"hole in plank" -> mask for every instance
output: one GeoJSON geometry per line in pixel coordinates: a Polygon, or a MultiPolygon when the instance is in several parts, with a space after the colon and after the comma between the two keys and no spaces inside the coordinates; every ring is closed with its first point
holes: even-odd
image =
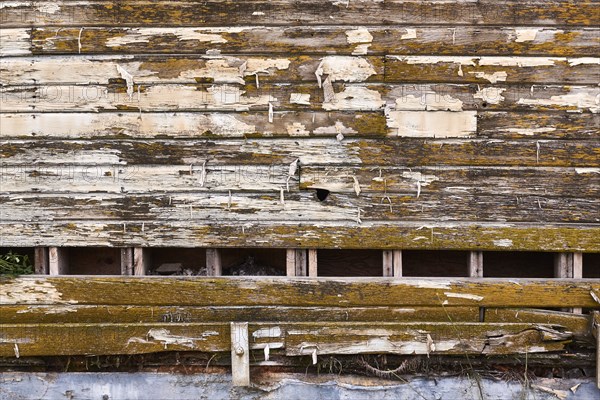
{"type": "Polygon", "coordinates": [[[149,262],[149,275],[160,275],[167,276],[172,275],[176,276],[183,275],[198,275],[202,276],[207,275],[206,266],[206,251],[202,248],[151,248],[145,249],[149,262]]]}
{"type": "Polygon", "coordinates": [[[583,278],[600,278],[600,253],[583,253],[583,278]]]}
{"type": "Polygon", "coordinates": [[[469,252],[465,251],[441,251],[419,250],[406,250],[402,252],[403,259],[402,262],[403,276],[414,277],[464,277],[468,276],[468,260],[469,252]]]}
{"type": "Polygon", "coordinates": [[[483,253],[483,266],[484,277],[488,277],[509,278],[513,277],[518,278],[554,278],[554,253],[538,252],[512,252],[492,251],[483,253]]]}
{"type": "Polygon", "coordinates": [[[286,249],[266,249],[234,248],[232,249],[220,249],[221,255],[223,275],[236,276],[286,276],[286,249]]]}
{"type": "Polygon", "coordinates": [[[365,276],[378,277],[382,276],[382,258],[380,250],[318,250],[317,256],[318,264],[318,276],[331,277],[358,277],[365,276]]]}
{"type": "Polygon", "coordinates": [[[325,189],[316,189],[316,195],[318,200],[322,202],[323,201],[325,201],[328,197],[330,193],[330,191],[325,189]]]}

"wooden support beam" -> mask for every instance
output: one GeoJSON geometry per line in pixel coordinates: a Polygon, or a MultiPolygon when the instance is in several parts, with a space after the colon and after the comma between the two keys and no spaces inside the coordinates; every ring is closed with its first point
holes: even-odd
{"type": "Polygon", "coordinates": [[[600,311],[595,311],[591,313],[591,331],[596,340],[596,383],[599,390],[600,388],[600,311]]]}
{"type": "Polygon", "coordinates": [[[147,252],[142,248],[133,248],[133,275],[140,276],[147,275],[148,271],[149,259],[147,252]]]}
{"type": "MultiPolygon", "coordinates": [[[[556,278],[582,278],[582,253],[556,253],[554,260],[554,273],[556,278]]],[[[582,308],[573,308],[571,309],[562,309],[564,311],[582,314],[582,308]]]]}
{"type": "Polygon", "coordinates": [[[121,248],[121,275],[129,276],[134,274],[134,248],[121,248]]]}
{"type": "Polygon", "coordinates": [[[309,249],[308,252],[308,276],[311,277],[317,277],[318,275],[318,251],[315,249],[309,249]]]}
{"type": "Polygon", "coordinates": [[[471,251],[469,254],[469,266],[468,264],[469,272],[469,277],[474,277],[483,278],[483,252],[479,251],[471,251]]]}
{"type": "Polygon", "coordinates": [[[393,250],[389,251],[383,251],[383,277],[402,277],[402,250],[393,250]]]}
{"type": "Polygon", "coordinates": [[[40,275],[45,275],[49,274],[49,251],[48,247],[36,247],[34,251],[34,270],[35,274],[40,275]]]}
{"type": "Polygon", "coordinates": [[[49,247],[49,275],[64,275],[68,274],[68,248],[53,247],[49,247]]]}
{"type": "Polygon", "coordinates": [[[286,258],[286,276],[307,276],[308,270],[308,257],[307,250],[303,249],[287,249],[286,258]]]}
{"type": "Polygon", "coordinates": [[[210,248],[206,250],[206,261],[207,275],[212,276],[222,276],[222,261],[220,249],[210,248]]]}
{"type": "Polygon", "coordinates": [[[233,386],[250,386],[250,374],[248,328],[248,322],[231,322],[231,354],[232,376],[232,382],[233,386]]]}

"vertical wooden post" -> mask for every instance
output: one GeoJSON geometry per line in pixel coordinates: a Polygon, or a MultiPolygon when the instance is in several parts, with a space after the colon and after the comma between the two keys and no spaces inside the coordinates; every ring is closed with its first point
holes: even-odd
{"type": "Polygon", "coordinates": [[[54,247],[50,247],[48,260],[49,260],[48,266],[49,274],[52,275],[66,275],[68,272],[68,249],[64,248],[54,247]]]}
{"type": "Polygon", "coordinates": [[[596,340],[596,383],[599,390],[600,388],[600,312],[594,310],[591,314],[591,331],[596,340]]]}
{"type": "Polygon", "coordinates": [[[133,248],[133,275],[140,276],[147,275],[148,271],[149,262],[149,258],[147,252],[142,248],[133,248]]]}
{"type": "Polygon", "coordinates": [[[468,267],[469,271],[469,277],[473,277],[482,278],[483,276],[483,252],[479,251],[471,251],[469,254],[469,263],[468,267]]]}
{"type": "Polygon", "coordinates": [[[206,249],[206,262],[207,274],[210,276],[222,276],[222,267],[221,254],[219,249],[209,248],[211,249],[206,249]]]}
{"type": "Polygon", "coordinates": [[[307,276],[307,265],[308,263],[307,250],[301,249],[287,249],[286,258],[286,276],[307,276]]]}
{"type": "Polygon", "coordinates": [[[393,250],[391,251],[383,251],[383,277],[402,277],[402,250],[393,250]]]}
{"type": "Polygon", "coordinates": [[[231,352],[232,380],[233,386],[250,386],[249,352],[248,329],[248,322],[231,322],[231,352]]]}
{"type": "MultiPolygon", "coordinates": [[[[582,253],[556,253],[554,260],[554,273],[557,278],[582,278],[582,253]]],[[[582,313],[582,308],[573,308],[571,309],[563,309],[563,311],[578,313],[582,313]]]]}
{"type": "Polygon", "coordinates": [[[317,253],[318,255],[317,249],[309,249],[308,252],[308,276],[311,277],[317,277],[318,275],[318,260],[317,253]]]}
{"type": "Polygon", "coordinates": [[[134,274],[134,248],[121,248],[121,275],[129,276],[134,274]]]}
{"type": "Polygon", "coordinates": [[[40,275],[45,275],[49,274],[49,249],[46,247],[37,247],[34,251],[34,270],[35,274],[40,275]]]}

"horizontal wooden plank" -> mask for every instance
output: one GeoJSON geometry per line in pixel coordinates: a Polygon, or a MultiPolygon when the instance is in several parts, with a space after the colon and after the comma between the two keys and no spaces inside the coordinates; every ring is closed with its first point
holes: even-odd
{"type": "Polygon", "coordinates": [[[68,56],[11,57],[0,59],[0,67],[3,73],[0,81],[5,85],[87,84],[92,82],[106,84],[122,78],[121,69],[129,73],[136,84],[177,83],[229,83],[243,84],[247,82],[295,82],[304,81],[317,82],[316,72],[319,68],[334,82],[441,82],[489,84],[498,82],[515,83],[538,83],[544,86],[551,83],[596,84],[600,70],[600,58],[592,57],[581,58],[498,56],[487,57],[459,56],[382,56],[320,56],[260,57],[250,55],[230,56],[187,56],[177,55],[168,57],[143,55],[91,56],[72,55],[68,56]]]}
{"type": "Polygon", "coordinates": [[[470,194],[475,196],[498,195],[506,195],[514,198],[523,196],[593,198],[598,198],[600,194],[600,170],[593,168],[546,168],[488,167],[419,167],[413,168],[399,167],[318,166],[302,166],[300,177],[300,189],[322,188],[337,193],[355,193],[356,180],[362,192],[387,193],[415,193],[419,191],[422,195],[441,193],[449,197],[470,194]]]}
{"type": "MultiPolygon", "coordinates": [[[[118,83],[107,85],[97,85],[13,86],[0,88],[0,103],[3,112],[79,112],[132,111],[140,113],[163,111],[172,112],[195,111],[266,111],[270,109],[274,112],[294,110],[305,111],[386,111],[388,127],[395,128],[397,136],[406,136],[400,128],[416,130],[415,123],[410,124],[406,119],[416,119],[414,114],[406,111],[431,111],[448,112],[475,111],[482,109],[493,111],[513,110],[526,111],[544,111],[548,110],[593,113],[599,113],[600,106],[595,102],[600,90],[597,86],[517,86],[497,85],[493,86],[442,84],[347,84],[336,82],[329,88],[321,89],[315,84],[304,83],[294,84],[235,85],[227,84],[188,84],[130,85],[118,83]]],[[[443,121],[451,117],[468,119],[471,125],[475,125],[472,112],[454,115],[437,114],[443,121]]],[[[441,130],[444,125],[431,114],[420,114],[431,119],[429,130],[441,130]]]]}
{"type": "Polygon", "coordinates": [[[193,27],[166,27],[162,28],[142,27],[81,27],[45,28],[17,28],[5,29],[4,40],[0,46],[1,55],[46,54],[159,53],[165,54],[180,53],[201,54],[218,51],[225,53],[299,54],[303,53],[373,55],[401,54],[408,55],[463,55],[467,54],[488,55],[569,56],[596,56],[599,42],[598,29],[507,27],[466,27],[459,29],[450,29],[446,26],[426,26],[413,25],[404,27],[318,26],[282,27],[248,26],[199,28],[193,27]]]}
{"type": "MultiPolygon", "coordinates": [[[[475,354],[512,354],[526,352],[536,353],[562,350],[572,337],[572,333],[556,326],[525,324],[453,323],[378,323],[376,327],[369,323],[320,322],[322,323],[250,323],[248,331],[250,349],[285,348],[286,354],[294,356],[304,355],[386,353],[391,354],[452,354],[456,355],[475,354]]],[[[223,352],[231,349],[228,324],[186,323],[182,324],[39,324],[3,325],[3,340],[0,344],[0,357],[133,354],[173,351],[223,352]],[[67,334],[70,340],[62,340],[67,334]]]]}
{"type": "Polygon", "coordinates": [[[408,355],[453,354],[457,355],[474,354],[483,354],[490,355],[545,352],[562,350],[572,337],[572,333],[561,327],[525,324],[488,325],[484,323],[474,324],[465,323],[457,324],[447,322],[434,324],[413,324],[402,328],[380,323],[376,326],[349,326],[345,324],[341,326],[319,326],[315,324],[306,325],[292,331],[287,331],[285,343],[286,354],[295,356],[302,355],[353,354],[404,354],[408,355]]]}
{"type": "Polygon", "coordinates": [[[568,331],[572,332],[577,340],[587,340],[591,337],[590,322],[590,315],[585,315],[556,311],[547,310],[525,309],[493,308],[487,308],[485,311],[485,322],[496,323],[502,322],[505,323],[535,323],[557,325],[565,327],[568,331]]]}
{"type": "Polygon", "coordinates": [[[32,26],[85,26],[96,25],[119,26],[137,25],[156,26],[194,26],[262,24],[267,25],[360,24],[364,25],[381,24],[488,24],[507,25],[516,24],[536,26],[571,25],[592,26],[600,24],[600,19],[596,12],[597,1],[581,0],[576,2],[565,0],[539,0],[524,2],[501,0],[487,0],[468,2],[458,0],[428,3],[409,1],[336,1],[326,2],[314,0],[268,0],[244,2],[211,0],[202,2],[185,1],[54,1],[49,4],[25,2],[11,2],[0,10],[0,19],[7,27],[32,26]]]}
{"type": "MultiPolygon", "coordinates": [[[[125,247],[153,246],[158,247],[223,247],[384,249],[468,250],[567,251],[600,252],[600,224],[576,224],[488,223],[475,221],[465,222],[402,222],[396,223],[389,221],[359,222],[357,209],[355,221],[332,222],[322,221],[282,222],[255,221],[240,224],[210,221],[197,222],[175,221],[152,223],[119,220],[96,222],[81,221],[65,222],[0,222],[0,228],[3,233],[3,246],[8,247],[70,246],[125,247]]],[[[569,307],[560,304],[555,307],[569,307]]]]}
{"type": "Polygon", "coordinates": [[[392,306],[396,307],[415,306],[539,307],[581,307],[599,309],[600,305],[589,292],[600,290],[600,281],[593,279],[522,279],[517,283],[510,279],[404,278],[400,279],[378,278],[331,278],[239,277],[98,277],[94,276],[78,277],[66,277],[25,276],[0,280],[0,305],[7,305],[74,305],[141,305],[164,306],[323,306],[340,307],[392,306]]]}
{"type": "MultiPolygon", "coordinates": [[[[386,119],[382,112],[356,112],[350,113],[334,111],[330,112],[274,112],[273,123],[269,122],[268,110],[263,112],[215,113],[144,113],[141,119],[138,113],[127,112],[111,113],[44,113],[20,114],[0,113],[0,120],[3,138],[32,138],[109,139],[137,138],[141,139],[162,138],[210,138],[303,137],[335,137],[341,133],[346,137],[363,136],[381,137],[387,134],[386,119]]],[[[578,114],[583,120],[577,125],[573,123],[572,131],[578,132],[576,127],[587,124],[589,114],[578,114]]],[[[589,129],[581,133],[581,137],[586,138],[594,136],[586,133],[589,129]]],[[[297,96],[296,100],[301,101],[301,97],[297,96]]]]}
{"type": "MultiPolygon", "coordinates": [[[[3,185],[3,192],[67,193],[71,192],[106,193],[147,193],[150,189],[156,194],[163,194],[169,203],[176,192],[217,192],[221,194],[228,191],[254,191],[275,193],[279,196],[281,188],[297,190],[299,181],[296,176],[289,179],[289,164],[251,165],[214,165],[208,164],[167,165],[79,165],[68,162],[45,166],[22,166],[10,167],[5,165],[0,168],[1,175],[0,181],[3,185]]],[[[163,201],[147,199],[156,206],[163,201]]],[[[104,158],[98,153],[95,159],[101,163],[104,158]]],[[[124,206],[135,208],[129,201],[125,200],[124,206]]],[[[94,203],[102,198],[88,199],[94,203]]]]}
{"type": "MultiPolygon", "coordinates": [[[[385,115],[381,112],[344,112],[340,111],[322,112],[282,111],[274,112],[273,123],[269,122],[268,111],[224,113],[144,113],[141,118],[134,112],[91,113],[0,113],[3,139],[15,138],[94,139],[117,139],[130,138],[141,139],[164,138],[208,138],[311,137],[335,137],[340,133],[345,137],[379,137],[396,134],[395,130],[387,127],[385,115]]],[[[556,112],[498,112],[478,111],[476,137],[496,139],[600,139],[600,114],[556,112]]]]}
{"type": "Polygon", "coordinates": [[[417,197],[417,187],[412,193],[348,194],[334,193],[329,195],[326,201],[320,202],[314,192],[300,193],[283,193],[283,202],[280,187],[267,192],[242,194],[214,193],[207,188],[207,193],[173,194],[158,193],[133,196],[90,194],[72,194],[66,195],[48,194],[0,195],[0,200],[3,204],[4,222],[48,222],[111,221],[118,217],[125,221],[141,221],[157,223],[171,221],[183,221],[201,223],[209,221],[222,222],[282,222],[325,221],[331,222],[380,221],[471,221],[492,222],[497,221],[543,223],[600,223],[600,196],[586,199],[568,197],[562,198],[551,198],[543,196],[488,195],[459,193],[454,194],[422,193],[417,197]]]}
{"type": "Polygon", "coordinates": [[[363,321],[392,322],[430,322],[434,321],[447,322],[450,318],[456,322],[479,322],[479,307],[416,307],[411,308],[389,307],[284,307],[275,305],[269,306],[215,307],[130,306],[60,305],[47,306],[24,305],[1,307],[0,324],[96,323],[169,323],[178,324],[241,321],[267,322],[271,321],[286,322],[359,322],[363,321]]]}
{"type": "MultiPolygon", "coordinates": [[[[377,140],[363,139],[346,139],[340,142],[332,139],[308,138],[300,141],[295,139],[251,140],[154,140],[150,141],[122,140],[89,141],[21,140],[3,141],[0,159],[7,175],[22,179],[24,174],[11,166],[23,166],[29,174],[41,165],[61,167],[57,173],[51,169],[42,172],[52,175],[62,175],[62,169],[69,166],[86,165],[95,167],[99,165],[123,166],[146,165],[174,165],[201,166],[206,163],[207,168],[216,165],[289,165],[299,159],[300,167],[330,165],[406,166],[411,167],[447,165],[452,166],[507,166],[596,168],[600,166],[600,141],[551,140],[543,141],[468,139],[438,139],[426,140],[415,138],[390,138],[377,140]]],[[[597,170],[580,170],[584,173],[594,174],[597,170]]],[[[32,172],[34,177],[40,174],[32,172]]]]}

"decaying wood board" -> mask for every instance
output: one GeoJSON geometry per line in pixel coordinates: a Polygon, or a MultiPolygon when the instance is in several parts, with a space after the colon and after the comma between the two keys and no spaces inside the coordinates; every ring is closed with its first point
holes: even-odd
{"type": "Polygon", "coordinates": [[[407,278],[391,280],[387,278],[337,278],[319,279],[309,278],[229,277],[225,278],[211,277],[186,278],[182,277],[53,277],[33,276],[1,280],[0,285],[0,305],[50,305],[55,304],[70,305],[115,305],[194,306],[267,306],[275,304],[283,306],[396,306],[435,306],[520,307],[580,307],[598,309],[600,305],[589,292],[600,290],[600,281],[592,279],[523,279],[516,282],[507,279],[407,278]]]}
{"type": "MultiPolygon", "coordinates": [[[[361,353],[487,355],[528,352],[533,353],[562,350],[571,340],[572,333],[559,326],[527,324],[447,323],[380,323],[374,328],[371,323],[250,323],[248,331],[250,349],[285,348],[287,356],[312,355],[314,363],[319,354],[357,354],[361,353]]],[[[164,351],[184,351],[223,352],[231,349],[229,323],[141,324],[105,324],[34,324],[4,325],[0,350],[0,357],[79,355],[139,354],[164,351]],[[70,340],[62,340],[67,334],[70,340]]]]}
{"type": "Polygon", "coordinates": [[[217,50],[223,53],[247,53],[296,54],[304,53],[362,55],[408,54],[413,55],[463,55],[467,54],[492,55],[569,56],[596,56],[599,40],[597,28],[578,29],[570,27],[561,29],[546,27],[535,28],[507,27],[475,27],[469,26],[454,30],[444,26],[428,26],[411,25],[404,27],[367,27],[355,26],[333,27],[327,26],[299,27],[238,26],[201,28],[191,27],[137,27],[41,28],[14,28],[4,29],[0,55],[82,54],[123,53],[138,54],[143,53],[160,54],[184,53],[199,54],[217,50]]]}
{"type": "Polygon", "coordinates": [[[309,138],[299,141],[291,138],[267,140],[248,139],[212,141],[208,139],[194,141],[188,140],[163,140],[141,141],[127,139],[98,141],[14,140],[3,144],[2,163],[10,174],[13,166],[21,166],[30,171],[35,171],[34,159],[37,165],[64,166],[88,165],[93,169],[97,166],[172,165],[204,166],[225,165],[234,166],[238,165],[257,166],[290,164],[299,159],[300,166],[331,164],[345,165],[352,164],[378,167],[389,166],[404,166],[409,167],[445,165],[452,166],[510,166],[533,167],[578,167],[583,174],[589,173],[594,177],[600,164],[600,141],[552,140],[539,141],[480,139],[433,139],[407,138],[400,140],[394,138],[378,139],[348,139],[341,142],[318,138],[309,138]]]}
{"type": "Polygon", "coordinates": [[[139,112],[224,111],[325,111],[385,111],[389,128],[396,128],[396,136],[404,136],[402,128],[409,129],[411,125],[405,126],[404,115],[414,119],[419,115],[439,130],[445,125],[434,117],[461,118],[456,124],[465,119],[462,136],[472,134],[476,128],[475,113],[479,108],[494,111],[563,111],[592,113],[598,114],[600,106],[595,102],[600,90],[597,86],[580,85],[576,86],[556,85],[541,86],[536,89],[535,85],[491,85],[428,83],[424,84],[342,83],[334,82],[330,88],[331,92],[326,92],[316,84],[305,83],[291,84],[266,83],[262,85],[216,84],[211,83],[142,85],[138,84],[83,85],[21,86],[11,86],[0,88],[1,104],[4,112],[79,112],[130,111],[139,112]],[[301,96],[309,94],[307,101],[301,96]]]}
{"type": "Polygon", "coordinates": [[[547,251],[577,251],[600,252],[600,226],[596,224],[549,224],[464,221],[448,222],[431,221],[401,222],[381,221],[361,222],[357,219],[343,223],[318,220],[297,222],[260,221],[227,223],[215,221],[205,221],[191,225],[186,221],[153,222],[116,220],[110,221],[33,222],[14,222],[0,223],[0,227],[4,234],[3,245],[8,247],[47,246],[94,246],[123,247],[134,246],[183,247],[197,247],[200,243],[207,247],[247,247],[250,242],[255,248],[300,248],[405,249],[450,250],[547,251]],[[44,232],[44,237],[39,236],[39,232],[44,232]]]}
{"type": "MultiPolygon", "coordinates": [[[[213,140],[232,138],[311,137],[335,137],[340,134],[347,138],[358,137],[382,137],[388,135],[397,136],[397,129],[388,128],[385,115],[381,111],[369,112],[356,111],[351,113],[340,111],[323,112],[285,111],[274,112],[273,122],[269,122],[268,111],[231,113],[184,113],[143,113],[141,118],[138,112],[88,113],[1,113],[0,119],[3,129],[2,138],[95,139],[106,139],[133,138],[142,139],[165,138],[209,138],[213,140]]],[[[561,139],[600,139],[600,114],[557,112],[496,112],[478,111],[476,132],[466,133],[473,136],[495,139],[534,139],[538,140],[561,139]]],[[[435,129],[424,133],[424,137],[436,137],[440,132],[435,129]]],[[[300,92],[291,101],[302,101],[300,92]]]]}
{"type": "Polygon", "coordinates": [[[528,26],[553,26],[557,25],[592,26],[600,24],[595,1],[581,0],[576,3],[565,0],[539,0],[524,2],[516,2],[508,0],[482,0],[475,2],[458,0],[428,3],[409,1],[373,1],[369,0],[324,2],[316,0],[266,0],[246,2],[210,0],[199,3],[192,1],[89,1],[11,2],[0,10],[0,19],[7,27],[38,26],[85,26],[97,25],[117,26],[138,25],[141,20],[145,26],[197,26],[258,24],[263,25],[316,25],[381,24],[385,25],[408,24],[501,25],[520,24],[528,26]]]}
{"type": "Polygon", "coordinates": [[[580,84],[595,84],[600,70],[600,58],[594,57],[463,56],[338,56],[322,56],[310,55],[292,56],[212,55],[196,56],[102,55],[83,56],[78,54],[66,56],[12,57],[3,58],[0,63],[3,73],[0,81],[5,85],[87,84],[94,82],[106,85],[123,78],[120,71],[125,70],[136,84],[181,83],[228,83],[233,84],[258,83],[318,81],[316,73],[320,68],[322,75],[329,76],[332,82],[442,82],[487,84],[500,82],[511,83],[555,84],[559,83],[580,84]]]}
{"type": "MultiPolygon", "coordinates": [[[[66,305],[2,305],[0,319],[1,324],[96,323],[188,323],[238,321],[270,322],[275,320],[282,322],[317,322],[321,321],[338,322],[365,322],[369,321],[420,322],[436,321],[479,322],[479,307],[408,307],[351,307],[255,306],[249,305],[237,307],[214,306],[160,306],[148,305],[144,306],[84,305],[70,304],[66,305]]],[[[572,329],[573,324],[565,324],[555,321],[558,324],[572,329]]],[[[523,321],[498,321],[497,322],[519,322],[523,321]]],[[[552,322],[535,321],[543,324],[552,322]]],[[[586,318],[579,315],[579,319],[586,318]]]]}
{"type": "MultiPolygon", "coordinates": [[[[360,195],[332,192],[324,202],[320,202],[313,191],[283,193],[283,202],[281,188],[285,188],[285,182],[279,186],[266,184],[262,192],[240,192],[233,183],[230,188],[231,192],[215,192],[212,184],[207,184],[205,193],[199,192],[168,194],[94,194],[82,195],[66,194],[58,195],[58,190],[66,190],[71,187],[85,188],[80,184],[74,185],[59,181],[54,184],[44,183],[44,190],[53,193],[32,195],[26,194],[0,195],[5,215],[4,222],[112,221],[116,216],[127,221],[140,221],[151,222],[183,220],[200,222],[207,221],[253,222],[258,221],[275,222],[342,221],[355,222],[357,218],[357,208],[361,208],[360,221],[438,221],[442,213],[446,221],[466,219],[491,222],[502,220],[506,222],[553,222],[600,223],[600,201],[596,198],[552,197],[540,191],[540,195],[508,194],[470,194],[463,190],[437,193],[431,190],[419,193],[415,183],[403,193],[372,194],[366,193],[360,195]]],[[[130,192],[131,185],[118,181],[113,187],[115,192],[130,192]]],[[[97,183],[89,186],[90,191],[105,190],[112,187],[97,183]]],[[[41,188],[42,180],[25,188],[41,188]]],[[[156,189],[165,189],[164,185],[156,185],[156,189]]]]}

